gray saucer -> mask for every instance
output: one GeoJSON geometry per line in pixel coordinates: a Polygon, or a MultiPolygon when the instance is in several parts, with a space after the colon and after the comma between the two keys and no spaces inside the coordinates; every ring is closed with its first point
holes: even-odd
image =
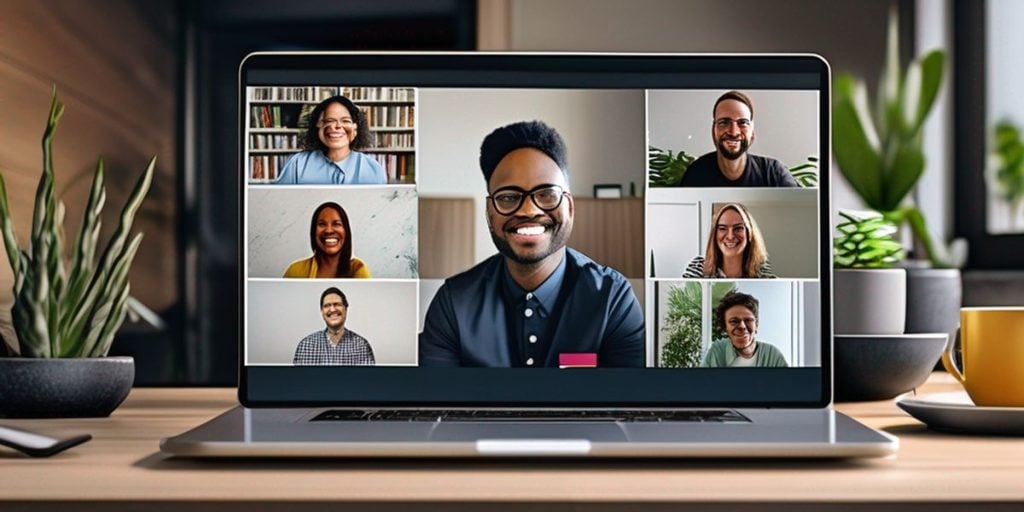
{"type": "Polygon", "coordinates": [[[896,403],[899,407],[915,418],[927,424],[929,428],[948,432],[1024,436],[1024,407],[989,407],[975,406],[965,391],[949,393],[942,393],[902,398],[896,403]]]}

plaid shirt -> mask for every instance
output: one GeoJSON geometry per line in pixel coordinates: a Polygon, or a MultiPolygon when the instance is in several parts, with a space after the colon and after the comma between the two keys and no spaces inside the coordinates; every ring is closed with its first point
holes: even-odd
{"type": "Polygon", "coordinates": [[[293,360],[294,365],[375,365],[374,355],[371,347],[367,340],[353,331],[346,329],[337,346],[333,346],[328,339],[326,329],[312,333],[299,342],[293,360]]]}

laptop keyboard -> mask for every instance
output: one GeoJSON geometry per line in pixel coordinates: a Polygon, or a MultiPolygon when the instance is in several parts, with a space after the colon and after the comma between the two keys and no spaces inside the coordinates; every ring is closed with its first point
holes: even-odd
{"type": "Polygon", "coordinates": [[[751,423],[748,418],[732,410],[678,410],[672,411],[630,410],[588,410],[572,411],[550,410],[445,410],[424,409],[420,410],[327,410],[310,421],[419,421],[476,422],[550,421],[554,422],[575,421],[598,422],[684,422],[715,423],[751,423]]]}

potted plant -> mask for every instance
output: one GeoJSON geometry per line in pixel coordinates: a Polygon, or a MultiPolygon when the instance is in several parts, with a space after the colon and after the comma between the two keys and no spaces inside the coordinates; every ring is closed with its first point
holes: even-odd
{"type": "Polygon", "coordinates": [[[671,150],[664,150],[650,145],[649,150],[649,181],[650,187],[673,187],[678,185],[689,166],[697,158],[681,150],[677,154],[671,150]]]}
{"type": "MultiPolygon", "coordinates": [[[[864,81],[847,74],[839,74],[834,82],[833,128],[835,159],[843,175],[868,208],[878,212],[896,226],[909,226],[915,239],[920,242],[925,262],[907,265],[907,332],[950,332],[956,329],[962,292],[959,268],[966,262],[966,241],[955,239],[949,248],[932,237],[922,212],[906,200],[924,171],[925,157],[922,145],[922,129],[942,86],[946,55],[941,50],[934,50],[914,60],[904,70],[899,66],[898,19],[894,9],[889,17],[887,55],[874,105],[870,105],[864,81]]],[[[837,310],[850,310],[847,298],[836,293],[837,310]]]]}
{"type": "Polygon", "coordinates": [[[0,344],[0,417],[61,417],[109,415],[127,396],[134,378],[134,361],[129,357],[105,357],[115,334],[125,318],[129,291],[128,272],[142,238],[141,232],[129,238],[134,217],[150,186],[155,162],[155,156],[134,187],[121,213],[117,228],[99,258],[96,252],[100,227],[100,215],[105,199],[103,160],[98,162],[79,231],[69,255],[70,265],[66,267],[64,258],[63,203],[56,200],[51,146],[56,129],[64,110],[54,88],[48,123],[43,138],[43,169],[35,197],[33,221],[28,247],[23,249],[18,246],[9,206],[5,182],[0,174],[0,221],[5,247],[15,280],[12,319],[17,341],[5,340],[0,344]]]}
{"type": "Polygon", "coordinates": [[[879,212],[840,210],[839,214],[843,220],[836,226],[837,234],[834,240],[834,294],[837,304],[834,313],[834,332],[838,334],[903,334],[905,323],[906,293],[906,274],[903,268],[891,268],[905,257],[903,247],[891,237],[898,229],[879,212]]]}
{"type": "Polygon", "coordinates": [[[670,286],[668,293],[668,307],[664,326],[660,329],[666,337],[666,341],[661,351],[661,360],[659,366],[671,368],[692,368],[700,365],[702,342],[702,290],[699,282],[687,282],[679,286],[670,286]]]}

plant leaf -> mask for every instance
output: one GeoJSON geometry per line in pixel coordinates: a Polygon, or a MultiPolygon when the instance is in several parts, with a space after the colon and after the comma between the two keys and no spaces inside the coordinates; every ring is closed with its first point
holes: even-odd
{"type": "Polygon", "coordinates": [[[914,136],[920,131],[925,120],[929,114],[938,95],[942,84],[945,65],[945,54],[940,50],[933,50],[921,58],[916,60],[912,66],[920,76],[919,89],[916,95],[918,101],[911,102],[909,97],[905,98],[909,108],[915,108],[914,117],[910,119],[908,124],[911,129],[909,135],[914,136]]]}
{"type": "Polygon", "coordinates": [[[882,160],[878,137],[867,110],[865,86],[848,75],[839,75],[834,83],[835,101],[833,108],[833,127],[834,153],[841,172],[869,207],[879,209],[882,197],[882,160]]]}
{"type": "Polygon", "coordinates": [[[898,209],[906,196],[916,184],[924,170],[925,158],[920,146],[911,144],[905,144],[899,146],[893,160],[886,187],[883,191],[883,198],[878,209],[884,211],[892,211],[898,209]]]}

